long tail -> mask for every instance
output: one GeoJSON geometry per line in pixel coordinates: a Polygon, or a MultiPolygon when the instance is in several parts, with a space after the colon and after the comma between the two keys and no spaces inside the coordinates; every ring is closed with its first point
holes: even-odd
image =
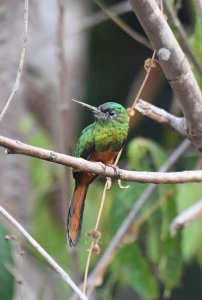
{"type": "Polygon", "coordinates": [[[86,194],[89,186],[89,182],[86,182],[82,180],[78,182],[76,182],[75,187],[68,214],[67,223],[67,231],[69,244],[71,247],[77,245],[79,241],[82,223],[83,213],[85,201],[86,194]]]}

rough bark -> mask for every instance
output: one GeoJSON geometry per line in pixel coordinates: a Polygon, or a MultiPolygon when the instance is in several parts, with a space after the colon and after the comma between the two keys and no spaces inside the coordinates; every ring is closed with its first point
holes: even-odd
{"type": "Polygon", "coordinates": [[[202,151],[202,124],[201,120],[202,112],[202,97],[200,89],[192,72],[188,61],[171,30],[155,0],[141,0],[143,1],[130,0],[131,6],[149,39],[154,48],[157,52],[158,59],[163,71],[173,90],[177,97],[178,102],[184,115],[184,126],[187,136],[193,143],[197,147],[202,151]]]}

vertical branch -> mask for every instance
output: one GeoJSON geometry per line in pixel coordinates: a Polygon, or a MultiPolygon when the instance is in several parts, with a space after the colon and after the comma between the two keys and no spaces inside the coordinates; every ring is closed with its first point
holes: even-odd
{"type": "MultiPolygon", "coordinates": [[[[59,98],[58,103],[59,101],[60,121],[60,130],[61,128],[60,137],[61,151],[64,153],[70,153],[72,148],[72,126],[70,126],[71,122],[70,120],[71,116],[70,111],[70,106],[68,86],[68,69],[65,54],[64,40],[65,24],[65,0],[58,0],[58,17],[57,38],[58,54],[59,76],[59,98]]],[[[71,195],[70,186],[70,171],[67,167],[64,170],[64,177],[62,187],[63,202],[64,212],[64,218],[66,218],[66,213],[68,208],[71,195]]],[[[72,268],[74,272],[76,281],[79,282],[81,277],[78,257],[76,248],[71,251],[71,256],[72,268]]]]}
{"type": "Polygon", "coordinates": [[[25,53],[26,49],[28,32],[28,12],[29,0],[25,0],[24,3],[24,28],[23,37],[24,35],[23,41],[21,53],[20,58],[19,66],[17,72],[16,79],[13,88],[9,97],[0,115],[0,121],[2,121],[17,91],[19,87],[20,82],[23,68],[24,62],[25,53]]]}
{"type": "MultiPolygon", "coordinates": [[[[149,66],[145,67],[146,71],[146,74],[140,87],[133,104],[131,109],[129,111],[129,118],[131,118],[134,114],[134,110],[133,108],[135,104],[140,96],[142,92],[149,77],[151,71],[154,64],[154,60],[156,52],[154,49],[152,56],[152,57],[149,61],[149,66]]],[[[84,278],[83,293],[86,294],[87,283],[89,267],[92,253],[93,252],[93,248],[96,244],[96,242],[92,241],[87,260],[86,265],[84,278]]],[[[111,186],[108,186],[108,182],[107,180],[103,191],[103,193],[102,198],[98,215],[95,227],[95,231],[97,231],[100,222],[101,216],[103,209],[107,191],[108,188],[109,190],[111,186]]],[[[118,166],[117,165],[121,156],[122,152],[123,149],[121,149],[118,154],[118,155],[114,164],[114,166],[118,166]]],[[[102,2],[99,0],[94,0],[104,11],[106,10],[105,6],[103,6],[102,2]]],[[[163,1],[161,0],[161,10],[163,13],[163,1]]],[[[124,188],[123,187],[120,180],[118,182],[120,188],[124,188]]]]}

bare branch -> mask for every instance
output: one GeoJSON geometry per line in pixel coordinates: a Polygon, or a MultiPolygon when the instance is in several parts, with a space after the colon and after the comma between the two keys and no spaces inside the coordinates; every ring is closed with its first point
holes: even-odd
{"type": "Polygon", "coordinates": [[[24,62],[25,53],[26,49],[28,33],[28,14],[29,0],[25,0],[24,5],[24,28],[23,37],[24,35],[23,41],[20,59],[19,65],[17,73],[15,82],[12,90],[8,100],[2,111],[0,115],[0,121],[2,121],[8,109],[10,104],[14,97],[19,87],[20,82],[23,68],[24,62]]]}
{"type": "Polygon", "coordinates": [[[130,0],[131,5],[154,48],[156,49],[160,64],[166,77],[169,81],[171,86],[177,97],[177,99],[182,110],[185,118],[184,126],[188,136],[195,146],[202,150],[202,124],[201,120],[202,110],[202,97],[201,92],[193,74],[187,59],[180,47],[157,4],[155,0],[141,0],[143,1],[130,0]]]}
{"type": "Polygon", "coordinates": [[[97,162],[92,162],[82,159],[44,149],[26,144],[1,136],[0,137],[0,146],[1,146],[9,150],[7,153],[20,154],[33,157],[63,165],[71,167],[77,170],[82,171],[93,173],[106,177],[118,178],[123,180],[144,183],[156,183],[154,184],[170,183],[200,182],[202,181],[202,171],[193,171],[171,172],[167,173],[162,171],[160,172],[133,171],[131,171],[120,169],[114,170],[114,167],[107,166],[101,163],[97,162]]]}
{"type": "Polygon", "coordinates": [[[45,259],[50,265],[61,277],[74,291],[79,297],[79,298],[83,300],[87,300],[88,299],[81,291],[78,287],[72,280],[70,277],[60,266],[41,246],[40,245],[21,225],[21,224],[16,221],[1,205],[0,207],[0,214],[6,218],[29,242],[45,259]]]}
{"type": "Polygon", "coordinates": [[[186,132],[184,126],[184,118],[177,117],[169,113],[163,109],[157,107],[141,99],[139,99],[135,105],[135,109],[141,113],[141,114],[145,115],[150,118],[162,124],[170,127],[175,130],[181,134],[186,137],[186,132]]]}
{"type": "Polygon", "coordinates": [[[173,221],[170,226],[170,230],[172,235],[176,234],[176,232],[180,229],[182,229],[189,224],[197,219],[202,217],[202,200],[200,200],[192,206],[190,207],[182,213],[177,216],[173,221]]]}

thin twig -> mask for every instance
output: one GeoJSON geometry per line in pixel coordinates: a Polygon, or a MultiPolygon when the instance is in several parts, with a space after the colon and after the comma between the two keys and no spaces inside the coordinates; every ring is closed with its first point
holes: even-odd
{"type": "Polygon", "coordinates": [[[101,0],[93,0],[107,15],[110,19],[111,19],[124,31],[135,40],[148,48],[153,49],[149,42],[143,36],[136,32],[126,23],[117,15],[115,14],[110,10],[107,7],[101,0]]]}
{"type": "Polygon", "coordinates": [[[19,87],[20,82],[23,68],[25,55],[26,48],[28,35],[28,20],[29,4],[29,0],[25,0],[24,5],[24,24],[23,41],[20,59],[19,65],[17,73],[15,82],[13,88],[9,97],[0,115],[0,121],[2,121],[10,105],[10,104],[14,97],[19,87]]]}
{"type": "Polygon", "coordinates": [[[0,208],[0,214],[6,218],[28,241],[45,259],[50,265],[60,276],[74,291],[82,300],[86,300],[88,299],[81,291],[78,287],[72,280],[70,277],[60,266],[41,246],[24,228],[21,224],[16,221],[1,205],[0,208]]]}
{"type": "Polygon", "coordinates": [[[148,79],[153,66],[154,59],[156,54],[156,51],[153,51],[152,57],[151,60],[149,67],[150,68],[146,68],[146,74],[144,79],[137,94],[133,103],[132,107],[134,107],[137,101],[141,95],[146,83],[148,79]]]}
{"type": "Polygon", "coordinates": [[[179,19],[178,18],[175,11],[170,6],[167,2],[167,1],[164,0],[165,3],[164,3],[167,16],[171,20],[173,25],[177,31],[179,35],[179,37],[182,43],[182,47],[185,52],[188,56],[191,61],[200,75],[202,76],[202,67],[196,56],[193,51],[190,45],[189,46],[188,38],[186,32],[182,26],[179,19]]]}
{"type": "MultiPolygon", "coordinates": [[[[92,251],[94,243],[93,241],[92,241],[87,260],[85,272],[84,281],[84,286],[83,290],[84,294],[86,293],[87,281],[88,273],[92,251]]],[[[98,228],[101,216],[101,214],[103,210],[107,189],[108,183],[107,180],[103,191],[102,199],[99,211],[95,228],[96,231],[98,228]]],[[[134,106],[142,92],[145,85],[147,81],[152,67],[152,63],[151,63],[148,69],[146,69],[146,75],[143,81],[136,97],[133,104],[134,106]]],[[[119,152],[116,158],[114,165],[116,167],[122,154],[123,148],[119,151],[119,152]]],[[[154,50],[151,60],[153,63],[155,55],[156,52],[154,50]]],[[[129,119],[133,114],[130,117],[130,113],[129,115],[129,119]]],[[[99,1],[98,1],[99,4],[101,2],[99,1]]],[[[95,1],[97,2],[97,0],[95,1]]],[[[103,10],[103,7],[102,8],[103,10]]]]}
{"type": "MultiPolygon", "coordinates": [[[[70,122],[71,114],[71,107],[69,96],[69,92],[70,88],[68,84],[69,83],[68,72],[68,66],[66,57],[65,52],[65,45],[64,41],[65,33],[65,10],[66,0],[57,0],[58,10],[57,34],[56,38],[57,42],[56,47],[57,45],[58,72],[59,86],[58,108],[59,110],[59,127],[60,131],[58,135],[59,137],[60,150],[64,153],[70,153],[72,146],[72,131],[73,126],[69,126],[70,122]]],[[[66,215],[67,207],[69,207],[69,202],[71,198],[70,179],[70,169],[64,168],[63,172],[63,176],[61,184],[62,194],[62,208],[64,225],[66,222],[66,215]]],[[[71,266],[74,277],[76,282],[80,282],[81,278],[81,273],[79,265],[78,253],[78,249],[74,248],[69,251],[71,258],[71,266]]]]}
{"type": "MultiPolygon", "coordinates": [[[[94,240],[93,240],[90,247],[88,256],[86,265],[84,277],[83,291],[84,295],[86,293],[87,281],[89,269],[91,257],[92,255],[94,243],[94,240]]],[[[101,202],[100,206],[96,223],[95,228],[94,230],[98,230],[99,225],[101,217],[103,210],[106,197],[107,188],[108,186],[108,182],[106,181],[102,196],[101,202]]]]}
{"type": "MultiPolygon", "coordinates": [[[[144,192],[136,202],[114,236],[104,253],[96,265],[94,269],[91,273],[88,279],[88,294],[91,294],[97,283],[101,283],[104,274],[107,267],[113,259],[116,252],[122,240],[136,220],[138,216],[141,209],[150,198],[153,193],[158,187],[157,185],[151,184],[146,189],[144,192]]],[[[173,152],[165,163],[161,167],[158,171],[166,171],[172,167],[176,162],[186,151],[190,144],[187,140],[184,140],[177,149],[173,152]]]]}
{"type": "MultiPolygon", "coordinates": [[[[149,65],[149,68],[146,68],[146,74],[144,79],[142,83],[134,101],[133,106],[135,105],[143,90],[147,81],[153,65],[156,52],[157,51],[154,51],[152,56],[151,61],[149,65]]],[[[103,193],[101,203],[97,220],[95,230],[97,229],[100,221],[102,210],[103,212],[104,203],[106,196],[108,182],[106,182],[103,193]]],[[[84,279],[84,287],[83,292],[86,293],[86,289],[88,272],[91,257],[93,248],[94,242],[92,242],[88,257],[86,267],[84,279]]],[[[119,152],[115,162],[114,165],[116,167],[122,154],[123,148],[119,151],[119,152]]],[[[94,0],[105,12],[106,8],[100,0],[94,0]]],[[[129,119],[134,115],[134,111],[133,113],[129,114],[129,119]]],[[[161,0],[161,9],[163,10],[163,3],[161,0]]],[[[108,12],[109,16],[111,15],[108,12]]],[[[121,21],[119,20],[118,20],[119,22],[121,21]]]]}

